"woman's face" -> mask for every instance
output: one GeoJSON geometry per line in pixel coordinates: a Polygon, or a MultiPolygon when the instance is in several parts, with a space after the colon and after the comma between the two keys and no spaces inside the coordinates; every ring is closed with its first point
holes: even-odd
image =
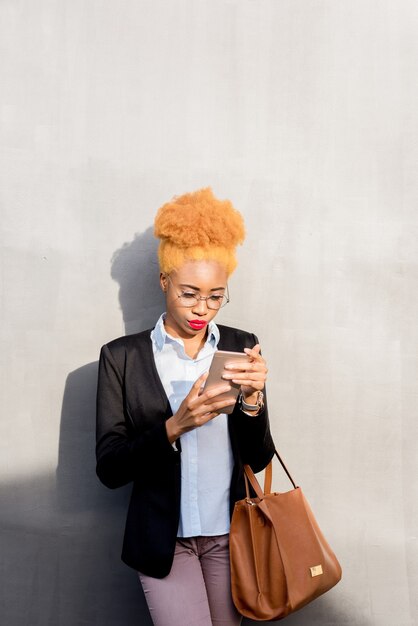
{"type": "Polygon", "coordinates": [[[169,278],[164,274],[159,275],[161,286],[166,295],[166,314],[165,325],[170,334],[186,339],[201,338],[206,335],[207,325],[217,314],[218,310],[208,308],[205,300],[198,300],[196,304],[191,307],[184,306],[178,296],[183,292],[194,293],[198,296],[223,295],[226,291],[227,281],[228,276],[225,268],[216,261],[204,260],[200,261],[188,261],[180,268],[170,273],[169,278]]]}

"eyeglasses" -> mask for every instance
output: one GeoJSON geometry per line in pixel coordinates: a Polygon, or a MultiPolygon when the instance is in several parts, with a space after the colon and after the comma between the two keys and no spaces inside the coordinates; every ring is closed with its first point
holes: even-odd
{"type": "MultiPolygon", "coordinates": [[[[190,308],[198,304],[199,300],[205,300],[208,309],[217,310],[223,307],[230,301],[229,294],[228,285],[226,285],[227,294],[214,294],[207,296],[201,296],[191,289],[187,290],[183,290],[177,296],[182,306],[190,308]]],[[[167,273],[166,276],[173,286],[175,289],[175,286],[170,277],[167,273]]]]}

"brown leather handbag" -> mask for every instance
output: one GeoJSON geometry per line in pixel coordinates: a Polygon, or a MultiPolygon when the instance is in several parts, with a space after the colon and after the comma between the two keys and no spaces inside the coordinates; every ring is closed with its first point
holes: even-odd
{"type": "Polygon", "coordinates": [[[271,493],[272,461],[267,467],[265,473],[264,494],[249,464],[244,466],[247,497],[235,503],[230,530],[230,560],[232,597],[237,610],[243,615],[257,621],[279,620],[310,602],[337,584],[341,578],[342,570],[337,558],[322,534],[309,505],[300,487],[296,485],[277,451],[275,453],[295,489],[282,493],[271,493]],[[253,487],[256,497],[250,497],[249,482],[253,487]]]}

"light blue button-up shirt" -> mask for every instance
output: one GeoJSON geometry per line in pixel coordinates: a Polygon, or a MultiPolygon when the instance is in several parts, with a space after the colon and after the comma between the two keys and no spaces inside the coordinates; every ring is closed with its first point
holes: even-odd
{"type": "MultiPolygon", "coordinates": [[[[182,537],[218,535],[228,533],[230,525],[229,502],[230,481],[234,462],[228,430],[227,415],[222,413],[202,426],[181,435],[181,503],[178,536],[182,537]]],[[[207,340],[195,359],[187,356],[182,339],[173,337],[166,332],[164,325],[165,312],[158,320],[151,336],[156,367],[174,414],[198,377],[208,370],[219,341],[219,329],[213,321],[209,322],[207,340]]]]}

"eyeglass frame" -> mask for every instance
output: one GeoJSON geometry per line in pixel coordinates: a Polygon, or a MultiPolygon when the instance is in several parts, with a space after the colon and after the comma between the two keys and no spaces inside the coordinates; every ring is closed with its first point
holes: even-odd
{"type": "MultiPolygon", "coordinates": [[[[206,307],[210,310],[219,310],[223,307],[230,302],[228,283],[226,285],[226,293],[222,294],[226,301],[217,308],[213,308],[208,306],[207,301],[212,295],[206,296],[201,296],[195,295],[196,300],[196,304],[186,305],[182,304],[183,307],[187,308],[191,308],[197,305],[203,299],[206,303],[206,307]]],[[[171,282],[172,286],[176,289],[176,287],[173,282],[168,273],[164,276],[171,282]]],[[[180,293],[182,294],[177,294],[177,298],[181,298],[185,292],[180,293]]]]}

